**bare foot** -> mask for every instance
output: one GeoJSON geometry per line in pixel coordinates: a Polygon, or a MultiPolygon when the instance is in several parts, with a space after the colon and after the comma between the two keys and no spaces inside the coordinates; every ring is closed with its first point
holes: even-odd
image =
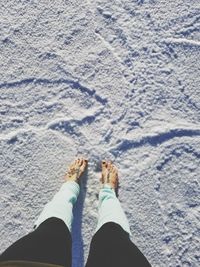
{"type": "Polygon", "coordinates": [[[115,190],[117,190],[118,186],[118,170],[116,166],[110,161],[104,161],[106,160],[102,161],[102,175],[100,181],[103,184],[108,184],[115,190]]]}
{"type": "Polygon", "coordinates": [[[88,160],[87,160],[83,158],[79,158],[77,159],[72,163],[71,163],[67,172],[65,175],[65,180],[68,181],[74,181],[78,183],[79,183],[80,178],[81,176],[84,172],[87,166],[88,160]]]}

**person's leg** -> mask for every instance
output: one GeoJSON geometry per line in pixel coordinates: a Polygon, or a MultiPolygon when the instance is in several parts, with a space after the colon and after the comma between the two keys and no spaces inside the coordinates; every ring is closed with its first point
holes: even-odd
{"type": "Polygon", "coordinates": [[[99,216],[96,231],[91,243],[90,250],[87,262],[86,267],[99,267],[101,266],[106,267],[110,266],[121,267],[151,267],[147,260],[137,247],[132,243],[129,237],[130,231],[129,223],[117,197],[115,191],[118,185],[118,173],[116,167],[110,163],[103,162],[102,167],[102,176],[101,181],[104,187],[100,190],[99,197],[99,216]]]}
{"type": "Polygon", "coordinates": [[[116,195],[115,189],[114,189],[109,185],[111,184],[105,184],[99,193],[99,212],[98,221],[97,225],[96,232],[101,228],[101,226],[108,222],[114,222],[117,224],[121,225],[124,230],[125,231],[131,235],[129,224],[126,216],[116,195]]]}
{"type": "Polygon", "coordinates": [[[70,234],[73,215],[72,211],[73,205],[76,201],[80,190],[78,182],[80,177],[86,168],[87,161],[82,160],[77,160],[71,165],[67,174],[66,175],[66,182],[62,186],[58,193],[54,197],[44,208],[35,224],[36,230],[17,241],[6,250],[0,257],[0,261],[21,260],[32,261],[55,264],[63,266],[71,266],[71,234],[70,234]]]}
{"type": "Polygon", "coordinates": [[[48,263],[64,266],[71,267],[71,235],[69,230],[64,222],[57,218],[53,217],[46,220],[38,226],[36,230],[23,237],[10,246],[0,257],[0,261],[26,261],[48,263]]]}
{"type": "Polygon", "coordinates": [[[96,233],[93,238],[91,243],[90,250],[87,262],[86,267],[129,267],[151,267],[151,266],[145,257],[137,247],[131,241],[127,232],[118,224],[112,222],[108,222],[103,225],[96,233]]]}

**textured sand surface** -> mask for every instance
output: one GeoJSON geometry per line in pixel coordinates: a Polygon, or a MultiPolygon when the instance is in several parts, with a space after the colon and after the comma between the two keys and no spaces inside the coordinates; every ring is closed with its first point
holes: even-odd
{"type": "Polygon", "coordinates": [[[2,0],[0,12],[0,194],[1,198],[0,207],[0,246],[1,252],[14,241],[31,231],[35,220],[46,202],[51,199],[62,183],[67,166],[76,156],[85,155],[90,160],[87,177],[83,181],[81,194],[74,211],[75,215],[73,234],[73,267],[82,267],[87,258],[91,238],[96,226],[100,169],[100,160],[104,158],[113,160],[120,169],[121,186],[119,192],[119,197],[128,217],[133,235],[132,239],[149,260],[153,267],[200,267],[199,239],[200,219],[200,73],[200,0],[160,0],[103,0],[99,1],[63,0],[52,1],[48,0],[2,0]]]}

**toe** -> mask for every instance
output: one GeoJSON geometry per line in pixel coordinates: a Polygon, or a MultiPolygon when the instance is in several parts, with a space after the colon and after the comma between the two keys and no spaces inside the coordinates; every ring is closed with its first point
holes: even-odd
{"type": "Polygon", "coordinates": [[[107,166],[108,169],[110,170],[112,166],[112,162],[110,161],[108,161],[107,166]]]}
{"type": "Polygon", "coordinates": [[[79,160],[79,158],[77,158],[72,164],[73,166],[78,164],[79,160]]]}
{"type": "Polygon", "coordinates": [[[87,165],[88,161],[86,159],[82,158],[81,159],[81,165],[87,165]]]}
{"type": "Polygon", "coordinates": [[[83,169],[85,169],[87,165],[87,160],[83,159],[82,160],[82,165],[83,169]]]}
{"type": "Polygon", "coordinates": [[[86,159],[82,158],[81,160],[81,164],[80,164],[82,172],[83,171],[84,171],[87,165],[88,161],[86,159]]]}
{"type": "Polygon", "coordinates": [[[86,166],[88,164],[88,160],[87,159],[83,159],[83,164],[86,166]]]}
{"type": "Polygon", "coordinates": [[[117,167],[114,165],[112,165],[112,170],[116,172],[118,171],[117,167]]]}
{"type": "Polygon", "coordinates": [[[75,168],[73,167],[76,165],[76,161],[78,160],[74,160],[69,166],[69,169],[75,168]]]}
{"type": "Polygon", "coordinates": [[[105,169],[107,167],[107,163],[104,159],[102,162],[102,169],[105,169]]]}
{"type": "Polygon", "coordinates": [[[79,160],[79,164],[80,166],[85,165],[88,163],[88,160],[84,159],[85,158],[80,158],[79,160]]]}
{"type": "Polygon", "coordinates": [[[112,164],[110,169],[112,173],[115,173],[115,168],[112,164]]]}

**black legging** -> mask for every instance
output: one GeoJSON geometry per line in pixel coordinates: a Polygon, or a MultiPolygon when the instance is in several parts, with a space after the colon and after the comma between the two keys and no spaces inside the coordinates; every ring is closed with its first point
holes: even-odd
{"type": "MultiPolygon", "coordinates": [[[[53,264],[67,267],[71,267],[72,255],[71,257],[72,245],[72,240],[70,232],[62,220],[55,218],[50,218],[44,222],[35,230],[17,241],[6,250],[0,257],[0,261],[11,261],[13,260],[30,261],[53,264]]],[[[129,235],[122,229],[120,225],[110,222],[103,225],[94,236],[91,243],[90,250],[86,266],[87,267],[151,267],[147,260],[137,247],[133,244],[129,238],[129,235]]]]}

